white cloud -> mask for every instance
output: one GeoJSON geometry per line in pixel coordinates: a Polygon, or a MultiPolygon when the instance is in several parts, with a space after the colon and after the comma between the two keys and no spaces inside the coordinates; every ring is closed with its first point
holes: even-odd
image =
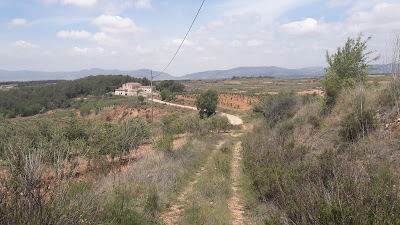
{"type": "Polygon", "coordinates": [[[371,10],[367,10],[355,12],[349,17],[347,21],[349,25],[349,31],[354,32],[362,32],[371,31],[375,32],[384,30],[387,32],[400,27],[400,3],[378,3],[373,6],[371,10]]]}
{"type": "Polygon", "coordinates": [[[115,0],[112,2],[110,2],[104,5],[103,10],[106,14],[110,15],[115,14],[119,14],[124,11],[132,7],[133,5],[134,4],[130,1],[125,1],[115,0]]]}
{"type": "Polygon", "coordinates": [[[105,53],[105,49],[101,47],[97,47],[96,50],[98,53],[99,54],[104,54],[105,53]]]}
{"type": "Polygon", "coordinates": [[[150,0],[139,0],[135,3],[135,7],[140,8],[148,8],[146,9],[152,8],[152,6],[150,0]]]}
{"type": "Polygon", "coordinates": [[[18,26],[22,26],[27,25],[27,23],[26,19],[20,18],[17,18],[13,19],[10,23],[11,25],[18,26]]]}
{"type": "Polygon", "coordinates": [[[84,30],[79,31],[75,30],[68,31],[62,30],[57,33],[57,37],[62,38],[77,40],[80,39],[86,40],[90,40],[92,38],[92,34],[91,33],[84,30]]]}
{"type": "Polygon", "coordinates": [[[148,54],[154,52],[150,49],[144,48],[143,46],[139,45],[137,45],[136,48],[133,49],[134,53],[140,54],[141,55],[148,54]]]}
{"type": "Polygon", "coordinates": [[[47,50],[45,51],[44,51],[39,55],[47,57],[54,56],[54,55],[51,51],[47,50]]]}
{"type": "Polygon", "coordinates": [[[223,4],[219,7],[224,9],[226,15],[256,15],[261,17],[258,22],[265,21],[271,21],[276,18],[283,14],[289,10],[304,5],[308,3],[314,2],[317,0],[283,0],[277,1],[255,0],[245,0],[247,1],[239,0],[229,0],[223,4]]]}
{"type": "Polygon", "coordinates": [[[97,3],[97,0],[61,0],[61,3],[65,5],[69,4],[72,5],[79,7],[86,8],[90,8],[94,7],[97,3]]]}
{"type": "Polygon", "coordinates": [[[86,56],[93,57],[100,56],[104,55],[106,51],[105,50],[103,47],[89,48],[85,48],[75,47],[71,49],[71,51],[72,55],[79,56],[86,56]]]}
{"type": "Polygon", "coordinates": [[[205,34],[212,33],[223,27],[224,27],[224,21],[220,20],[216,20],[209,23],[205,26],[201,26],[196,32],[196,33],[201,34],[205,34]]]}
{"type": "Polygon", "coordinates": [[[247,44],[248,47],[257,47],[263,45],[261,44],[263,43],[258,40],[254,39],[247,42],[247,44]]]}
{"type": "MultiPolygon", "coordinates": [[[[180,46],[183,40],[184,39],[176,39],[171,42],[176,46],[180,46]]],[[[193,46],[193,42],[189,41],[190,40],[185,40],[185,43],[184,41],[183,46],[187,46],[188,47],[193,46]]]]}
{"type": "Polygon", "coordinates": [[[329,0],[327,4],[329,5],[327,6],[333,8],[338,7],[342,7],[350,5],[352,2],[352,0],[329,0]]]}
{"type": "Polygon", "coordinates": [[[117,47],[121,47],[123,48],[126,43],[124,43],[124,39],[111,35],[107,33],[102,32],[98,32],[93,35],[93,41],[100,45],[103,45],[117,47]]]}
{"type": "Polygon", "coordinates": [[[39,46],[22,40],[19,41],[17,41],[14,43],[14,47],[15,46],[23,48],[29,48],[33,49],[35,48],[39,48],[39,46]]]}
{"type": "Polygon", "coordinates": [[[203,52],[205,49],[203,47],[199,46],[194,49],[198,52],[203,52]]]}
{"type": "Polygon", "coordinates": [[[238,47],[242,47],[243,45],[241,41],[237,40],[233,40],[231,43],[231,46],[237,48],[238,47]]]}
{"type": "Polygon", "coordinates": [[[84,48],[74,47],[72,50],[75,55],[87,55],[89,51],[89,48],[84,48]]]}
{"type": "Polygon", "coordinates": [[[218,46],[222,44],[222,41],[221,41],[214,37],[210,37],[208,38],[207,38],[206,42],[207,44],[215,47],[216,46],[218,46]]]}
{"type": "Polygon", "coordinates": [[[130,18],[123,18],[119,16],[101,15],[93,20],[92,23],[97,24],[95,25],[99,26],[100,30],[105,33],[115,34],[128,33],[136,33],[143,32],[146,30],[142,28],[137,26],[130,18]]]}
{"type": "Polygon", "coordinates": [[[330,27],[329,25],[322,21],[318,21],[313,18],[307,18],[307,19],[300,21],[291,22],[286,24],[281,25],[280,30],[280,32],[286,35],[291,36],[311,36],[319,34],[325,34],[330,31],[331,32],[332,32],[333,26],[330,27]]]}
{"type": "Polygon", "coordinates": [[[39,0],[37,1],[42,2],[46,4],[53,4],[58,2],[58,0],[39,0]]]}

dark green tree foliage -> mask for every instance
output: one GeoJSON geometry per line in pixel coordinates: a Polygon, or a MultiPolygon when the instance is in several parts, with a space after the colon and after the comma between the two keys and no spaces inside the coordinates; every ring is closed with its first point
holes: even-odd
{"type": "Polygon", "coordinates": [[[92,76],[72,81],[64,81],[54,84],[50,84],[45,86],[35,87],[26,87],[14,89],[7,91],[0,92],[0,115],[11,118],[19,116],[29,116],[44,112],[48,110],[59,108],[70,108],[74,99],[78,97],[84,97],[90,95],[100,96],[113,91],[126,82],[138,82],[144,84],[148,84],[148,79],[133,78],[129,76],[101,75],[99,76],[92,76]]]}
{"type": "Polygon", "coordinates": [[[165,80],[156,85],[157,90],[161,91],[165,90],[169,90],[171,92],[184,92],[185,90],[185,86],[182,84],[176,81],[169,80],[165,80]]]}
{"type": "Polygon", "coordinates": [[[370,51],[366,52],[367,48],[367,43],[371,38],[370,36],[363,41],[363,35],[359,34],[358,38],[348,38],[344,47],[338,47],[337,52],[331,56],[327,50],[326,55],[326,60],[329,66],[326,70],[327,72],[324,78],[323,83],[326,95],[326,102],[328,106],[333,106],[340,91],[344,87],[353,87],[359,83],[365,83],[367,79],[368,71],[373,68],[370,63],[379,59],[379,56],[372,58],[370,58],[374,52],[370,51]]]}
{"type": "Polygon", "coordinates": [[[219,95],[218,94],[216,90],[211,90],[211,89],[207,91],[200,94],[197,98],[195,103],[199,111],[200,115],[202,118],[209,117],[214,114],[215,114],[217,108],[219,95]]]}
{"type": "Polygon", "coordinates": [[[26,87],[31,86],[29,87],[45,86],[47,85],[59,83],[65,81],[63,80],[43,80],[39,81],[14,81],[0,82],[0,85],[9,85],[13,84],[18,85],[16,86],[20,88],[22,87],[26,87]]]}
{"type": "Polygon", "coordinates": [[[175,97],[173,93],[167,89],[164,89],[164,90],[160,92],[160,95],[163,101],[164,101],[164,100],[169,102],[170,101],[175,97]]]}

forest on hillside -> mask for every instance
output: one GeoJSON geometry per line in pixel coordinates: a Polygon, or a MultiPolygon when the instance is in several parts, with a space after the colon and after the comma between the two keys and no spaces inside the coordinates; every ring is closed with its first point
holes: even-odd
{"type": "Polygon", "coordinates": [[[84,78],[71,81],[58,81],[54,84],[41,85],[37,86],[24,85],[24,83],[18,84],[18,88],[7,91],[0,92],[0,116],[10,118],[30,116],[50,110],[60,108],[68,108],[72,106],[75,99],[79,97],[85,97],[89,95],[100,96],[111,92],[123,84],[129,82],[138,82],[144,85],[149,85],[150,81],[146,78],[134,78],[129,76],[119,75],[100,75],[98,76],[91,76],[84,78]]]}

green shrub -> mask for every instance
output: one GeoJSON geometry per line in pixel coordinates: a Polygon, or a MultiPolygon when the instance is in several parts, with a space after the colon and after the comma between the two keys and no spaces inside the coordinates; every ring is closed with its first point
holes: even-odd
{"type": "Polygon", "coordinates": [[[160,95],[161,97],[163,101],[164,101],[164,100],[169,102],[170,101],[174,99],[175,97],[173,93],[167,89],[166,89],[162,91],[161,90],[160,95]]]}
{"type": "Polygon", "coordinates": [[[230,124],[229,119],[225,116],[217,115],[215,115],[211,117],[208,119],[209,126],[210,124],[211,129],[217,131],[218,133],[222,132],[226,132],[226,131],[231,129],[232,125],[230,124]]]}
{"type": "Polygon", "coordinates": [[[93,106],[89,104],[85,104],[81,106],[80,111],[80,116],[84,117],[85,116],[89,115],[90,114],[93,107],[93,106]]]}
{"type": "Polygon", "coordinates": [[[262,112],[264,116],[272,126],[286,118],[293,116],[293,111],[296,107],[298,95],[293,91],[290,92],[281,92],[276,95],[269,95],[262,98],[259,103],[259,108],[262,112]]]}
{"type": "Polygon", "coordinates": [[[142,95],[139,95],[138,97],[138,101],[139,103],[143,103],[145,99],[142,95]]]}
{"type": "Polygon", "coordinates": [[[148,191],[144,208],[145,212],[154,217],[156,213],[159,208],[159,198],[156,187],[152,185],[151,185],[148,191]]]}
{"type": "Polygon", "coordinates": [[[339,136],[345,141],[351,142],[356,140],[360,137],[364,137],[368,135],[369,132],[374,130],[376,126],[376,122],[374,118],[375,116],[375,111],[371,109],[365,109],[365,97],[362,95],[357,96],[354,102],[352,112],[348,113],[343,119],[340,124],[339,136]]]}
{"type": "Polygon", "coordinates": [[[169,133],[173,135],[178,134],[184,133],[185,131],[185,121],[181,120],[177,114],[173,113],[173,114],[168,115],[163,118],[163,125],[164,123],[163,129],[163,133],[169,133]]]}
{"type": "Polygon", "coordinates": [[[167,152],[171,152],[173,148],[173,146],[174,136],[172,134],[164,133],[158,140],[156,144],[158,150],[160,151],[167,152]]]}

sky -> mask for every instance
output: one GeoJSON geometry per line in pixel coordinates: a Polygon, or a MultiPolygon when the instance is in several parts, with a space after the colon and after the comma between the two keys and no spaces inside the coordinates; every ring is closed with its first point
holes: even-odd
{"type": "MultiPolygon", "coordinates": [[[[178,48],[201,4],[202,0],[32,0],[0,0],[0,69],[7,70],[70,71],[94,68],[129,70],[144,69],[163,70],[178,48]]],[[[229,69],[244,66],[277,66],[291,69],[314,66],[326,66],[325,55],[327,50],[333,54],[337,47],[344,45],[348,37],[356,37],[360,32],[372,38],[368,45],[370,50],[382,55],[378,63],[386,63],[391,41],[400,28],[400,1],[352,0],[206,0],[202,10],[179,54],[166,72],[172,75],[179,76],[200,71],[229,69]]]]}

